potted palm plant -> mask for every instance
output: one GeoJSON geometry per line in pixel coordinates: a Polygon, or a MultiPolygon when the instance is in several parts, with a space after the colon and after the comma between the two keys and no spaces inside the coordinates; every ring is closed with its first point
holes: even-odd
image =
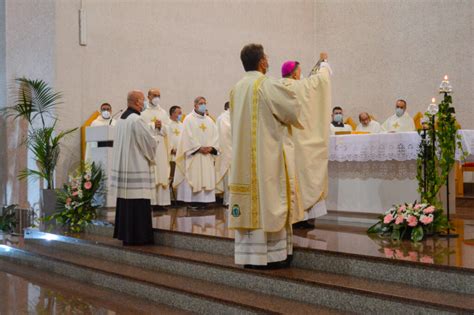
{"type": "Polygon", "coordinates": [[[10,117],[14,119],[22,119],[27,121],[29,126],[27,135],[25,142],[33,157],[36,163],[37,169],[26,168],[17,176],[21,179],[40,179],[42,183],[40,198],[41,212],[41,216],[54,213],[56,206],[55,175],[55,171],[60,155],[61,140],[66,136],[78,129],[76,128],[70,129],[65,131],[55,132],[57,122],[56,109],[61,104],[62,94],[53,90],[45,81],[25,78],[17,78],[18,91],[15,91],[17,96],[14,101],[14,104],[3,109],[3,113],[5,117],[10,117]]]}

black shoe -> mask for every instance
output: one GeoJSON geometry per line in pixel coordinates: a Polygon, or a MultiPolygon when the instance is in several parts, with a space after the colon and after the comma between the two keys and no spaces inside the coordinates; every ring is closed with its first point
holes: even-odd
{"type": "Polygon", "coordinates": [[[286,259],[282,261],[269,263],[266,265],[244,265],[245,270],[246,269],[263,270],[272,270],[288,268],[290,267],[293,257],[292,255],[288,255],[286,259]]]}
{"type": "Polygon", "coordinates": [[[316,226],[314,224],[309,222],[309,220],[304,221],[298,222],[292,225],[293,228],[296,229],[312,229],[316,226]]]}

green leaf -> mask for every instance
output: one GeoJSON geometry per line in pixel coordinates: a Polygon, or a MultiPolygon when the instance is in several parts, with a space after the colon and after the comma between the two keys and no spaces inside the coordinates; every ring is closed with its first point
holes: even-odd
{"type": "Polygon", "coordinates": [[[398,229],[393,229],[391,236],[392,239],[395,240],[399,240],[401,239],[400,230],[398,229]]]}

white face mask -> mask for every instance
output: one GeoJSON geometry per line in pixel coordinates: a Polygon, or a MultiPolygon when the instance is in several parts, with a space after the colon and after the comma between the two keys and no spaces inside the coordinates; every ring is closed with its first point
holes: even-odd
{"type": "Polygon", "coordinates": [[[155,107],[157,107],[158,106],[160,101],[160,97],[154,97],[151,102],[151,105],[155,107]]]}
{"type": "Polygon", "coordinates": [[[102,118],[108,120],[106,119],[110,119],[111,115],[109,111],[102,111],[101,114],[102,118]]]}

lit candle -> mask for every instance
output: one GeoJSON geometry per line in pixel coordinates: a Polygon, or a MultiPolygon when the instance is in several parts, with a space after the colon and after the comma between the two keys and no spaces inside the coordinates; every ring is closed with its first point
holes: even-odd
{"type": "Polygon", "coordinates": [[[433,96],[432,100],[432,104],[435,104],[436,100],[433,96]]]}
{"type": "Polygon", "coordinates": [[[445,81],[449,80],[448,79],[448,75],[445,75],[444,78],[445,81]]]}

